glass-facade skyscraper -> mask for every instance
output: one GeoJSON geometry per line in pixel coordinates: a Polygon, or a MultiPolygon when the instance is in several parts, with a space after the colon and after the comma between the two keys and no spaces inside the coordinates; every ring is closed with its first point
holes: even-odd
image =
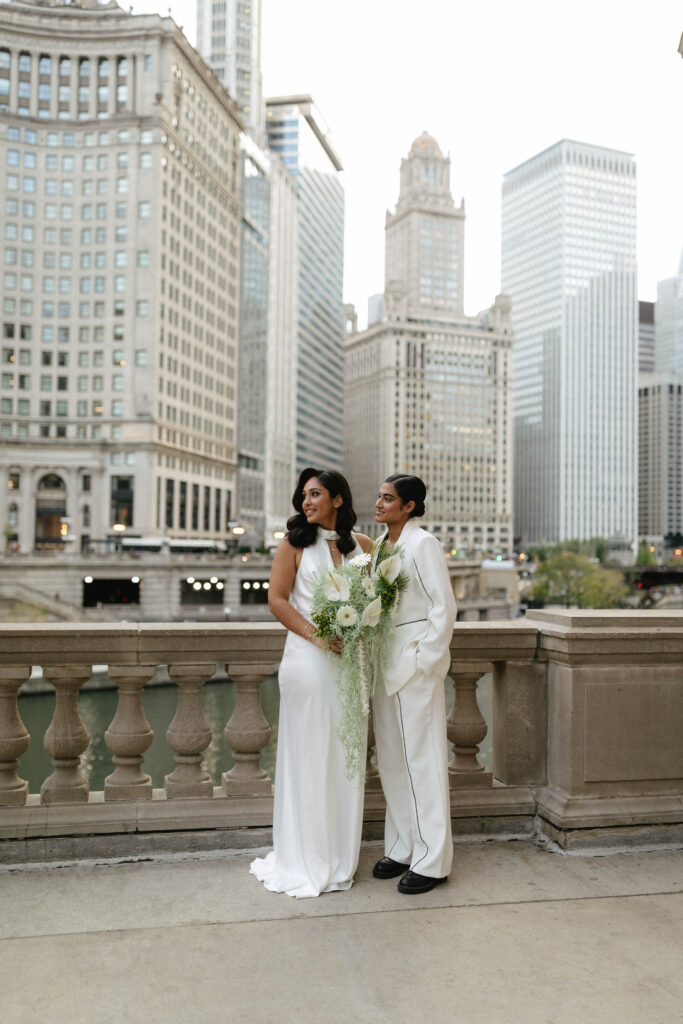
{"type": "Polygon", "coordinates": [[[504,175],[502,203],[502,289],[511,298],[515,339],[515,532],[522,544],[602,537],[634,540],[637,529],[637,350],[638,308],[636,282],[636,165],[629,153],[563,140],[504,175]]]}
{"type": "Polygon", "coordinates": [[[262,401],[257,400],[268,374],[267,349],[268,335],[270,193],[270,165],[267,155],[261,152],[248,136],[243,136],[243,217],[242,226],[240,318],[238,441],[239,489],[239,516],[254,526],[260,536],[264,537],[264,458],[266,447],[266,416],[262,401]]]}
{"type": "Polygon", "coordinates": [[[266,127],[269,146],[281,159],[292,175],[298,191],[298,263],[299,267],[296,460],[298,470],[306,466],[341,469],[343,460],[342,440],[343,422],[343,347],[345,328],[345,311],[343,302],[344,194],[339,175],[342,165],[330,141],[327,127],[310,96],[293,96],[266,100],[266,127]]]}

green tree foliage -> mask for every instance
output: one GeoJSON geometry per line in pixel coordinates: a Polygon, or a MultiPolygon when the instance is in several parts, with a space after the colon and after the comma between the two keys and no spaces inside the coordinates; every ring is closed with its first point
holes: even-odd
{"type": "Polygon", "coordinates": [[[636,566],[649,566],[658,564],[655,554],[650,549],[649,545],[644,540],[640,542],[637,554],[636,561],[636,566]]]}
{"type": "Polygon", "coordinates": [[[622,572],[603,568],[584,556],[572,551],[563,551],[550,557],[536,570],[534,585],[531,590],[532,598],[546,602],[559,603],[567,607],[575,605],[581,608],[615,608],[628,592],[622,572]]]}
{"type": "Polygon", "coordinates": [[[534,545],[525,549],[525,553],[530,560],[542,564],[549,558],[566,553],[571,553],[597,559],[603,564],[608,560],[609,545],[607,539],[600,537],[596,537],[586,540],[571,539],[554,546],[546,546],[534,545]]]}

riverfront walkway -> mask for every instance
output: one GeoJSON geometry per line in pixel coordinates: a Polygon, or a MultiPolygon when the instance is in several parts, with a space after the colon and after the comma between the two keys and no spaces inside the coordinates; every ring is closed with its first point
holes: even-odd
{"type": "Polygon", "coordinates": [[[299,901],[267,892],[247,871],[253,850],[135,862],[0,869],[0,1024],[337,1024],[681,1024],[683,1014],[683,851],[666,850],[586,856],[549,852],[528,841],[457,843],[451,881],[420,897],[401,897],[392,881],[372,880],[370,868],[382,851],[378,843],[364,843],[357,881],[351,891],[299,901]]]}

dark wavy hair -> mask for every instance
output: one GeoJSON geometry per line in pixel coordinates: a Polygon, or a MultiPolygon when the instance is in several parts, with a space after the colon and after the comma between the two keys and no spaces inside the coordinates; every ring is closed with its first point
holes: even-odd
{"type": "Polygon", "coordinates": [[[309,479],[316,477],[332,498],[342,496],[342,504],[337,511],[336,530],[339,535],[337,546],[341,554],[348,554],[356,547],[351,532],[358,518],[353,508],[351,492],[348,483],[342,474],[334,470],[319,470],[312,467],[308,467],[301,472],[292,500],[296,513],[287,522],[289,544],[297,548],[304,548],[315,543],[318,535],[318,525],[308,523],[303,511],[303,488],[309,479]]]}
{"type": "Polygon", "coordinates": [[[399,473],[391,475],[385,478],[385,482],[392,483],[403,504],[411,501],[415,501],[415,507],[411,512],[409,518],[420,517],[425,514],[425,501],[427,490],[425,483],[417,476],[399,473]]]}

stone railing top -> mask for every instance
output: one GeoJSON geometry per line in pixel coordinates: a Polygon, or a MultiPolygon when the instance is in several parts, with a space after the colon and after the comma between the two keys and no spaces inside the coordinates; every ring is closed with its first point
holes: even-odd
{"type": "MultiPolygon", "coordinates": [[[[237,666],[280,662],[286,630],[276,622],[249,622],[245,623],[40,623],[0,624],[0,665],[67,665],[72,664],[139,665],[217,663],[237,666]]],[[[655,612],[558,610],[534,612],[523,619],[482,622],[457,622],[450,645],[453,664],[514,661],[578,656],[619,661],[641,655],[647,660],[666,660],[683,653],[683,612],[655,612]]]]}
{"type": "Polygon", "coordinates": [[[683,611],[591,610],[568,609],[564,610],[534,610],[527,615],[528,625],[536,625],[539,631],[538,654],[540,658],[576,664],[583,663],[646,664],[683,659],[683,611]]]}
{"type": "Polygon", "coordinates": [[[58,624],[0,624],[0,664],[73,664],[91,662],[98,664],[147,664],[214,662],[223,663],[248,663],[280,660],[286,631],[278,623],[126,623],[103,625],[98,623],[58,624]]]}
{"type": "Polygon", "coordinates": [[[598,628],[639,629],[668,628],[683,629],[683,610],[678,610],[582,609],[564,609],[542,610],[528,611],[525,621],[544,623],[574,629],[598,628]]]}

